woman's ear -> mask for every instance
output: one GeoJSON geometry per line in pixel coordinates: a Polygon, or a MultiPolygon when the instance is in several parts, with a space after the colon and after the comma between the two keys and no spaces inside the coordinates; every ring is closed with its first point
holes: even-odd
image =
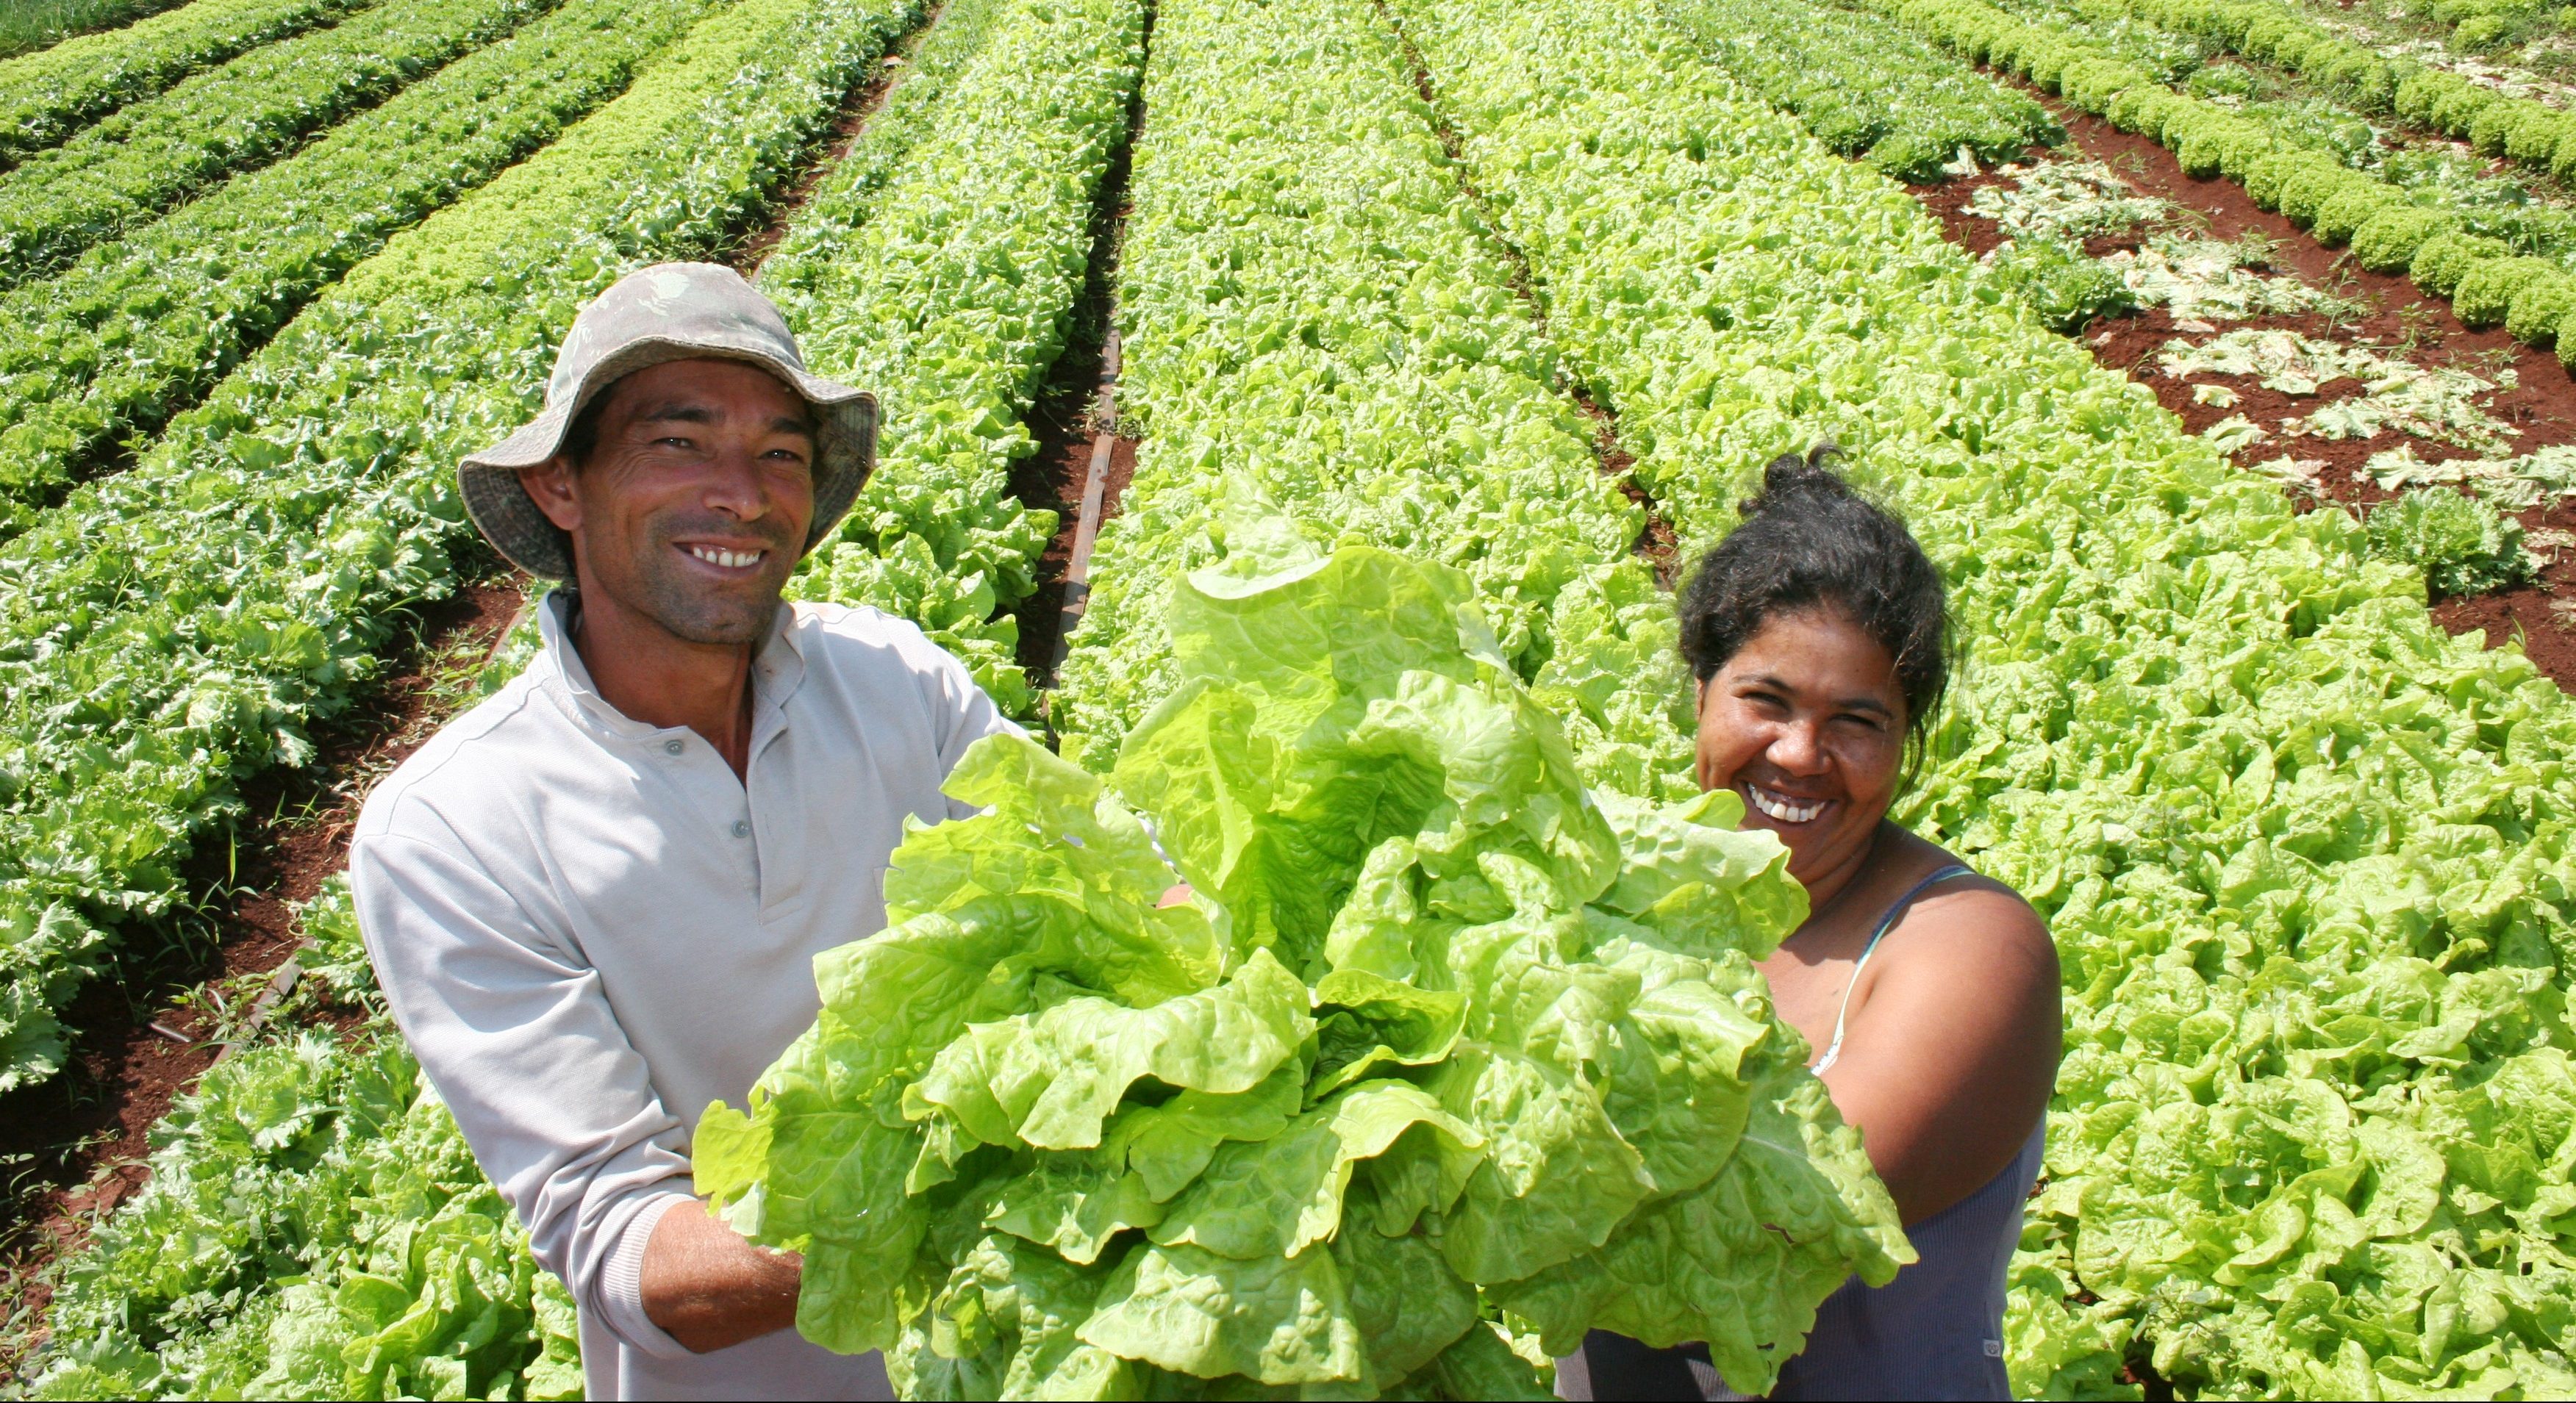
{"type": "Polygon", "coordinates": [[[1704,715],[1709,679],[1702,677],[1693,679],[1694,695],[1694,716],[1704,715]]]}

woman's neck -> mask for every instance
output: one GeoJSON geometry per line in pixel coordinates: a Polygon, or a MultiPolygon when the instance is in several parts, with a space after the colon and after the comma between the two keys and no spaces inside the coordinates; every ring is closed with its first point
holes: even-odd
{"type": "Polygon", "coordinates": [[[1889,824],[1882,820],[1871,828],[1868,838],[1838,857],[1824,870],[1801,880],[1810,898],[1810,915],[1806,925],[1811,926],[1835,912],[1843,898],[1875,868],[1877,856],[1883,847],[1889,824]]]}

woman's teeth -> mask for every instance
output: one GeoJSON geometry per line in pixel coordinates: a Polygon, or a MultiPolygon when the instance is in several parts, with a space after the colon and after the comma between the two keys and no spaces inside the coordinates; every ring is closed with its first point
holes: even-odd
{"type": "Polygon", "coordinates": [[[1748,783],[1745,787],[1747,796],[1755,808],[1765,815],[1777,821],[1789,823],[1805,823],[1817,817],[1825,806],[1824,800],[1800,804],[1748,783]]]}
{"type": "Polygon", "coordinates": [[[745,568],[757,564],[766,552],[760,551],[739,552],[723,550],[701,546],[689,546],[690,553],[700,560],[726,568],[745,568]]]}

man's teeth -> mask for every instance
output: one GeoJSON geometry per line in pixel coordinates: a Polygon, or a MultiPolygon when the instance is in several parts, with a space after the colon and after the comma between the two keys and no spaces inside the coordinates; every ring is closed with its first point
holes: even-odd
{"type": "Polygon", "coordinates": [[[1804,804],[1795,804],[1780,796],[1773,795],[1757,786],[1747,785],[1746,790],[1751,801],[1760,812],[1778,821],[1792,823],[1805,823],[1817,817],[1825,805],[1820,801],[1804,804]]]}
{"type": "Polygon", "coordinates": [[[695,557],[712,564],[727,568],[745,568],[758,563],[765,553],[761,551],[740,552],[723,550],[701,546],[690,546],[689,550],[695,557]]]}

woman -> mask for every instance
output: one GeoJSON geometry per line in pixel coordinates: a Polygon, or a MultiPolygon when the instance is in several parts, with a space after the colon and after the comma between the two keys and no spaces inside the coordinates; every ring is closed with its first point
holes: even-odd
{"type": "MultiPolygon", "coordinates": [[[[2040,1161],[2042,1121],[2060,1053],[2059,967],[2043,921],[2015,893],[1886,818],[1930,729],[1947,681],[1945,595],[1939,575],[1900,521],[1858,496],[1828,465],[1828,449],[1774,461],[1739,527],[1706,557],[1681,600],[1682,648],[1696,681],[1698,781],[1744,798],[1747,824],[1779,835],[1810,898],[1811,917],[1762,965],[1780,1013],[1815,1049],[1814,1066],[1888,1187],[1920,1258],[1881,1289],[1851,1279],[1823,1304],[1804,1351],[1785,1365],[1773,1398],[2007,1398],[2000,1340],[2006,1273],[2040,1161]]],[[[1664,1351],[1598,1331],[1559,1372],[1568,1399],[1728,1398],[1699,1345],[1664,1351]]]]}

